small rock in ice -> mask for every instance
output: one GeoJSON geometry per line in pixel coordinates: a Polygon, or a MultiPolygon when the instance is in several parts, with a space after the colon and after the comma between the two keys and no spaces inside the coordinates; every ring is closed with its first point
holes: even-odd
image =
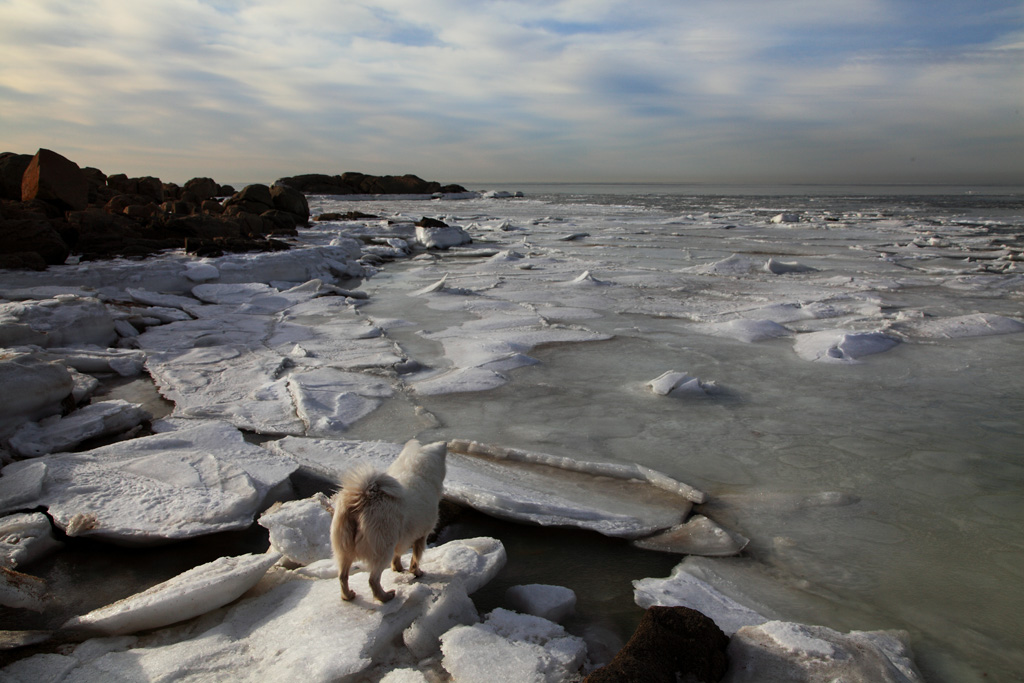
{"type": "Polygon", "coordinates": [[[13,514],[0,518],[0,566],[11,568],[22,567],[40,558],[61,547],[61,543],[54,538],[49,518],[41,512],[13,514]]]}
{"type": "Polygon", "coordinates": [[[32,422],[23,424],[10,439],[9,444],[12,451],[21,457],[37,457],[45,454],[69,450],[88,439],[122,433],[132,429],[152,416],[139,405],[118,399],[90,404],[63,417],[53,416],[38,423],[32,422]]]}
{"type": "Polygon", "coordinates": [[[491,682],[497,680],[561,683],[578,672],[586,657],[586,645],[582,639],[568,634],[561,626],[542,618],[519,614],[499,608],[491,612],[484,623],[471,626],[460,626],[449,631],[441,637],[442,665],[453,678],[461,683],[491,682]]]}
{"type": "Polygon", "coordinates": [[[300,565],[306,565],[332,557],[329,531],[333,512],[330,508],[330,502],[325,494],[319,493],[307,499],[276,503],[259,517],[258,523],[269,530],[270,544],[274,550],[281,553],[290,561],[300,565]]]}
{"type": "Polygon", "coordinates": [[[743,627],[732,636],[728,650],[730,668],[723,681],[738,683],[772,680],[806,681],[810,683],[829,683],[840,680],[850,683],[918,683],[924,680],[913,661],[906,631],[852,631],[846,634],[824,627],[777,621],[770,621],[760,625],[743,627]]]}
{"type": "Polygon", "coordinates": [[[797,335],[794,345],[795,352],[805,360],[816,361],[852,363],[865,356],[885,352],[899,344],[898,340],[879,331],[869,332],[857,332],[842,330],[825,330],[797,335]]]}
{"type": "Polygon", "coordinates": [[[673,371],[668,371],[648,382],[647,386],[657,395],[678,397],[687,396],[700,397],[707,396],[713,384],[703,382],[685,372],[673,371]]]}
{"type": "Polygon", "coordinates": [[[574,613],[576,602],[576,595],[571,589],[560,586],[537,584],[511,586],[506,592],[505,599],[509,606],[519,612],[536,616],[558,623],[563,621],[574,613]]]}
{"type": "Polygon", "coordinates": [[[271,566],[281,558],[278,553],[256,555],[252,554],[219,558],[212,562],[199,566],[135,595],[69,620],[61,628],[67,631],[81,631],[106,635],[119,635],[157,628],[189,619],[216,609],[235,600],[255,585],[271,566]]]}

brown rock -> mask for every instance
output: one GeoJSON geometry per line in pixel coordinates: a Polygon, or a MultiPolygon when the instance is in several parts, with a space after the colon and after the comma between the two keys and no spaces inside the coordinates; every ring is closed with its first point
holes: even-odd
{"type": "Polygon", "coordinates": [[[273,225],[270,234],[278,234],[297,235],[297,223],[294,214],[285,211],[275,210],[271,210],[260,214],[261,218],[265,219],[273,225]]]}
{"type": "Polygon", "coordinates": [[[149,197],[159,204],[164,201],[164,187],[162,181],[158,178],[147,176],[136,179],[138,184],[138,194],[149,197]]]}
{"type": "Polygon", "coordinates": [[[296,223],[303,226],[308,225],[310,213],[307,199],[303,193],[290,187],[275,184],[270,190],[274,208],[292,214],[295,218],[296,223]]]}
{"type": "Polygon", "coordinates": [[[208,199],[201,202],[201,209],[203,213],[213,214],[218,215],[224,213],[224,207],[221,203],[214,199],[208,199]]]}
{"type": "Polygon", "coordinates": [[[138,194],[138,180],[129,178],[124,174],[115,174],[107,177],[106,185],[122,194],[129,194],[131,195],[138,194]]]}
{"type": "Polygon", "coordinates": [[[30,162],[22,178],[22,201],[38,199],[67,210],[82,210],[88,205],[88,180],[77,164],[50,150],[40,149],[30,162]]]}
{"type": "Polygon", "coordinates": [[[583,683],[632,683],[638,681],[649,683],[675,683],[680,680],[714,683],[724,677],[729,662],[726,650],[730,640],[712,620],[699,612],[685,607],[667,607],[653,606],[648,609],[630,640],[609,664],[591,673],[583,683]]]}
{"type": "Polygon", "coordinates": [[[12,220],[0,220],[0,254],[10,257],[16,257],[14,261],[23,261],[28,264],[19,267],[42,271],[46,266],[64,263],[69,254],[69,247],[58,232],[49,221],[41,219],[16,219],[12,220]],[[34,253],[38,258],[28,256],[34,253]],[[42,268],[37,267],[41,262],[42,268]]]}
{"type": "Polygon", "coordinates": [[[199,177],[191,179],[184,184],[183,189],[194,194],[200,202],[204,200],[219,196],[219,186],[213,179],[204,177],[199,177]]]}
{"type": "Polygon", "coordinates": [[[0,156],[0,199],[8,199],[20,201],[22,196],[22,180],[24,173],[32,159],[31,155],[3,152],[0,156]]]}

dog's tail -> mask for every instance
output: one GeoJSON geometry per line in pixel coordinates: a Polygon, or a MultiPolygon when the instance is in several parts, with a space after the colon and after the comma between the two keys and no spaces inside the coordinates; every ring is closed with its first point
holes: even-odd
{"type": "Polygon", "coordinates": [[[346,473],[342,481],[342,489],[336,497],[331,537],[333,551],[336,558],[342,555],[381,558],[389,562],[397,539],[397,530],[401,527],[403,510],[402,504],[403,488],[395,478],[368,465],[358,465],[346,473]]]}

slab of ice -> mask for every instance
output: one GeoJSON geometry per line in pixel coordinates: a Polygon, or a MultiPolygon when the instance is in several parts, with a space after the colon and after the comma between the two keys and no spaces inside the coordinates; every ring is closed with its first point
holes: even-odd
{"type": "Polygon", "coordinates": [[[0,566],[11,568],[22,567],[40,558],[61,547],[61,543],[54,538],[50,521],[45,514],[37,513],[22,513],[0,517],[0,566]]]}
{"type": "Polygon", "coordinates": [[[165,626],[199,616],[232,602],[254,586],[280,557],[278,553],[256,555],[252,554],[219,558],[214,561],[194,568],[137,594],[69,620],[61,627],[65,630],[108,635],[123,635],[165,626]]]}
{"type": "Polygon", "coordinates": [[[472,242],[472,237],[462,228],[458,226],[436,227],[428,227],[416,226],[415,239],[423,246],[427,248],[445,249],[472,242]]]}
{"type": "Polygon", "coordinates": [[[816,272],[818,269],[796,262],[786,262],[778,260],[774,258],[770,258],[765,264],[764,269],[768,272],[775,274],[803,273],[810,272],[816,272]]]}
{"type": "Polygon", "coordinates": [[[46,587],[43,579],[16,571],[6,567],[0,566],[0,605],[30,610],[40,612],[46,608],[46,587]]]}
{"type": "Polygon", "coordinates": [[[685,372],[675,371],[667,371],[658,377],[648,382],[647,385],[656,395],[681,397],[688,396],[699,397],[708,396],[709,388],[713,388],[713,384],[705,383],[685,372]]]}
{"type": "Polygon", "coordinates": [[[791,335],[792,333],[789,329],[778,323],[771,320],[740,318],[721,323],[712,323],[698,326],[697,329],[701,332],[715,336],[730,338],[749,343],[761,341],[768,339],[791,335]]]}
{"type": "Polygon", "coordinates": [[[843,330],[825,330],[797,335],[794,345],[795,352],[802,358],[811,361],[839,362],[852,363],[865,356],[888,351],[898,344],[898,340],[879,331],[867,332],[859,332],[843,330]]]}
{"type": "Polygon", "coordinates": [[[738,555],[750,541],[738,533],[727,531],[703,515],[693,515],[687,522],[649,537],[633,541],[635,546],[646,549],[712,557],[738,555]]]}
{"type": "MultiPolygon", "coordinates": [[[[458,440],[449,442],[444,495],[448,499],[498,517],[548,526],[573,526],[615,537],[638,538],[678,525],[688,517],[693,502],[704,502],[702,493],[665,475],[637,465],[584,462],[542,454],[511,450],[458,440]]],[[[401,445],[381,442],[342,441],[287,437],[267,445],[272,450],[290,455],[315,474],[339,482],[342,473],[359,460],[384,468],[398,455],[401,445]]]]}
{"type": "Polygon", "coordinates": [[[82,347],[74,347],[62,348],[49,348],[42,356],[58,360],[66,365],[84,373],[97,374],[112,373],[125,377],[133,377],[141,374],[145,366],[146,354],[142,351],[130,349],[106,349],[82,347]]]}
{"type": "Polygon", "coordinates": [[[66,399],[72,394],[74,383],[71,373],[60,363],[47,361],[32,353],[1,353],[0,358],[0,386],[3,390],[0,394],[0,438],[8,436],[26,421],[33,421],[61,413],[66,399]]]}
{"type": "Polygon", "coordinates": [[[56,524],[70,535],[86,535],[126,545],[150,544],[250,526],[269,493],[285,483],[297,466],[293,460],[268,454],[265,450],[245,442],[240,432],[230,425],[216,422],[122,442],[81,453],[48,455],[6,466],[0,478],[0,510],[44,505],[56,524]],[[8,493],[7,484],[26,487],[8,493]]]}
{"type": "Polygon", "coordinates": [[[684,606],[699,611],[713,620],[727,635],[731,635],[744,626],[763,624],[768,618],[728,597],[709,584],[695,577],[686,571],[682,562],[672,570],[671,575],[666,579],[648,578],[633,581],[635,603],[645,609],[653,605],[668,606],[684,606]]]}
{"type": "Polygon", "coordinates": [[[60,295],[56,298],[38,301],[34,300],[0,304],[0,346],[36,345],[42,347],[81,345],[94,345],[105,347],[113,344],[118,338],[112,317],[106,306],[96,298],[70,295],[60,295]]]}
{"type": "Polygon", "coordinates": [[[536,616],[558,623],[563,621],[574,613],[576,602],[576,593],[570,589],[562,586],[539,584],[516,585],[507,589],[505,596],[506,603],[516,611],[536,616]]]}
{"type": "Polygon", "coordinates": [[[942,318],[930,318],[900,322],[891,325],[891,329],[911,337],[930,339],[950,339],[1019,333],[1024,331],[1024,323],[1017,319],[991,314],[978,313],[966,315],[942,318]]]}
{"type": "MultiPolygon", "coordinates": [[[[425,551],[421,565],[426,575],[412,583],[408,576],[385,571],[382,581],[387,589],[396,589],[396,599],[383,605],[360,598],[348,603],[341,601],[336,577],[322,580],[288,580],[255,597],[246,598],[195,623],[158,631],[145,641],[133,637],[91,639],[64,655],[34,655],[0,670],[0,677],[17,683],[51,680],[57,670],[63,680],[170,680],[197,683],[226,676],[234,681],[300,680],[317,683],[351,680],[372,666],[401,661],[408,662],[411,656],[401,639],[421,618],[436,619],[437,598],[446,590],[467,595],[492,579],[505,564],[504,547],[493,538],[457,540],[425,551]]],[[[352,576],[352,584],[358,595],[369,595],[365,571],[352,576]]]]}
{"type": "Polygon", "coordinates": [[[135,427],[151,416],[140,405],[117,399],[88,405],[63,417],[57,415],[35,422],[24,423],[11,437],[9,443],[12,451],[21,457],[36,457],[50,453],[68,450],[91,438],[122,433],[135,427]]]}
{"type": "Polygon", "coordinates": [[[906,631],[854,631],[844,634],[823,626],[814,626],[778,621],[771,621],[760,625],[743,627],[732,636],[728,649],[730,665],[723,682],[734,683],[774,680],[803,681],[810,683],[831,683],[838,680],[851,683],[917,683],[924,680],[913,662],[906,631]]]}
{"type": "Polygon", "coordinates": [[[329,499],[322,492],[306,499],[276,503],[259,517],[258,523],[269,530],[270,544],[274,550],[283,554],[286,559],[300,565],[306,565],[332,557],[329,532],[333,511],[329,499]]]}

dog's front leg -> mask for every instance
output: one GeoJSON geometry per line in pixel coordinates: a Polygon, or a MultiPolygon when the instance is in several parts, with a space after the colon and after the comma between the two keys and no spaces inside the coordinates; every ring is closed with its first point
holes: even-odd
{"type": "Polygon", "coordinates": [[[398,548],[396,546],[391,564],[391,569],[398,573],[404,572],[404,569],[401,558],[401,554],[398,548]]]}

